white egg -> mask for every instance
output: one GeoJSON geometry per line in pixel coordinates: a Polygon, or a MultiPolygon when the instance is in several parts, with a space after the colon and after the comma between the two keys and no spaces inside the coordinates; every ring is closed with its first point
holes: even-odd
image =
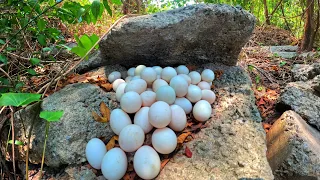
{"type": "Polygon", "coordinates": [[[197,72],[197,71],[193,71],[189,73],[189,77],[191,78],[191,84],[197,85],[195,84],[197,84],[201,81],[201,77],[200,73],[197,72]]]}
{"type": "Polygon", "coordinates": [[[170,85],[174,90],[176,94],[177,97],[184,97],[187,93],[188,87],[188,83],[183,77],[179,76],[177,76],[173,77],[170,81],[170,85]]]}
{"type": "Polygon", "coordinates": [[[193,115],[195,119],[201,122],[207,121],[210,117],[212,112],[212,108],[208,101],[204,100],[201,100],[199,101],[194,105],[193,110],[193,115]]]}
{"type": "Polygon", "coordinates": [[[128,68],[127,75],[130,76],[134,76],[135,70],[137,68],[133,67],[129,69],[128,68]]]}
{"type": "Polygon", "coordinates": [[[116,80],[112,83],[113,89],[115,92],[116,90],[121,83],[125,83],[125,80],[121,79],[118,79],[116,80]]]}
{"type": "Polygon", "coordinates": [[[189,75],[184,74],[180,74],[177,76],[180,76],[184,78],[188,83],[189,86],[191,83],[191,79],[189,75]]]}
{"type": "Polygon", "coordinates": [[[121,77],[121,73],[117,71],[113,71],[115,72],[110,73],[108,77],[108,81],[111,83],[113,83],[116,79],[120,79],[121,77]]]}
{"type": "Polygon", "coordinates": [[[87,143],[85,153],[86,151],[86,156],[87,160],[92,167],[96,169],[101,169],[101,166],[102,160],[107,151],[105,145],[101,140],[97,138],[93,138],[87,143]]]}
{"type": "Polygon", "coordinates": [[[206,89],[209,90],[211,89],[211,87],[209,83],[205,81],[200,81],[202,82],[198,83],[198,87],[202,90],[206,89]]]}
{"type": "Polygon", "coordinates": [[[151,90],[152,91],[148,90],[150,91],[146,91],[140,94],[142,101],[142,106],[145,107],[150,107],[156,100],[156,93],[151,90]]]}
{"type": "Polygon", "coordinates": [[[127,162],[127,157],[123,150],[120,150],[122,149],[115,147],[117,148],[113,148],[107,152],[103,158],[101,166],[101,170],[103,175],[106,179],[113,180],[118,180],[122,178],[125,174],[127,170],[128,160],[127,162]]]}
{"type": "Polygon", "coordinates": [[[127,82],[127,83],[131,81],[133,77],[132,76],[128,76],[125,78],[125,82],[127,82]]]}
{"type": "Polygon", "coordinates": [[[134,75],[136,76],[140,76],[141,73],[144,68],[146,68],[146,66],[144,65],[138,65],[135,70],[134,75]]]}
{"type": "Polygon", "coordinates": [[[153,69],[156,71],[157,75],[160,75],[162,71],[162,67],[158,66],[153,66],[153,69]]]}
{"type": "Polygon", "coordinates": [[[119,142],[120,148],[126,152],[132,152],[136,151],[139,147],[141,147],[144,141],[145,137],[144,131],[143,130],[140,126],[133,124],[131,124],[122,129],[119,136],[119,142]]]}
{"type": "Polygon", "coordinates": [[[152,87],[152,88],[155,93],[158,89],[159,88],[162,86],[166,86],[169,85],[165,80],[161,79],[158,79],[154,81],[152,87]]]}
{"type": "Polygon", "coordinates": [[[157,75],[157,78],[155,79],[161,79],[161,75],[157,75]]]}
{"type": "Polygon", "coordinates": [[[177,75],[177,73],[175,69],[171,67],[166,67],[162,70],[161,74],[161,78],[167,82],[169,83],[171,79],[172,78],[177,75]]]}
{"type": "Polygon", "coordinates": [[[214,92],[210,90],[202,90],[202,100],[205,100],[209,102],[209,104],[213,104],[216,99],[216,96],[214,92]]]}
{"type": "Polygon", "coordinates": [[[152,147],[146,145],[141,147],[136,151],[136,152],[134,156],[133,165],[134,165],[134,169],[137,174],[140,178],[147,179],[153,179],[158,175],[160,171],[161,163],[160,158],[158,154],[152,147]]]}
{"type": "Polygon", "coordinates": [[[142,104],[142,101],[140,96],[137,92],[131,91],[129,92],[127,92],[122,95],[120,102],[121,109],[128,113],[133,113],[137,112],[140,108],[142,104]]]}
{"type": "Polygon", "coordinates": [[[161,86],[156,92],[156,100],[159,101],[163,101],[169,104],[173,104],[176,98],[176,94],[174,89],[170,86],[161,86]]]}
{"type": "Polygon", "coordinates": [[[202,91],[198,86],[194,85],[191,84],[188,88],[188,92],[186,96],[186,97],[190,102],[195,103],[199,101],[201,99],[202,95],[202,91]]]}
{"type": "Polygon", "coordinates": [[[157,76],[157,75],[156,71],[152,68],[151,67],[147,67],[143,69],[140,75],[141,79],[144,79],[147,83],[151,83],[156,80],[157,76]]]}
{"type": "Polygon", "coordinates": [[[120,109],[115,109],[111,111],[110,118],[110,126],[114,133],[118,135],[119,135],[122,129],[128,125],[132,124],[132,122],[128,114],[122,110],[120,109]]]}
{"type": "Polygon", "coordinates": [[[187,74],[185,75],[189,74],[189,70],[185,65],[181,65],[177,67],[177,73],[180,74],[187,74]]]}
{"type": "Polygon", "coordinates": [[[174,151],[177,145],[177,139],[176,135],[172,129],[165,127],[164,128],[158,129],[155,130],[152,135],[152,144],[155,150],[160,153],[163,154],[168,154],[174,151]]]}
{"type": "Polygon", "coordinates": [[[208,82],[212,82],[214,80],[215,76],[214,72],[213,71],[209,69],[204,69],[206,70],[202,71],[201,76],[202,80],[208,82]]]}
{"type": "Polygon", "coordinates": [[[171,105],[170,108],[171,108],[172,118],[170,123],[169,126],[172,130],[177,131],[181,131],[185,128],[187,121],[186,113],[185,112],[179,105],[171,105]]]}
{"type": "Polygon", "coordinates": [[[192,110],[192,105],[190,101],[186,98],[182,97],[184,98],[176,98],[175,102],[173,103],[179,106],[184,110],[186,114],[189,114],[192,110]]]}
{"type": "Polygon", "coordinates": [[[139,76],[133,76],[131,79],[131,81],[137,79],[141,79],[141,77],[139,76]]]}
{"type": "Polygon", "coordinates": [[[140,94],[146,90],[147,88],[147,84],[145,80],[141,79],[136,79],[134,80],[130,80],[132,81],[128,82],[125,88],[124,92],[127,92],[132,91],[136,92],[140,94]]]}
{"type": "Polygon", "coordinates": [[[157,128],[161,128],[165,127],[170,123],[171,119],[171,109],[169,105],[165,102],[161,101],[156,101],[150,108],[148,114],[150,124],[157,128]]]}
{"type": "Polygon", "coordinates": [[[118,87],[116,91],[116,98],[119,103],[120,101],[120,100],[123,94],[124,94],[124,90],[127,84],[128,83],[121,83],[118,87]]]}
{"type": "Polygon", "coordinates": [[[134,124],[138,125],[139,126],[143,129],[144,133],[146,134],[152,130],[153,128],[153,127],[149,122],[148,113],[150,108],[148,107],[143,107],[135,114],[134,119],[134,124]]]}

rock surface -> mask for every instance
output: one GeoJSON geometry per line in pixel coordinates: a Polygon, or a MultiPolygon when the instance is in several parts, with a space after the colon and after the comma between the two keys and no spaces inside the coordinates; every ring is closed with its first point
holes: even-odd
{"type": "Polygon", "coordinates": [[[301,81],[289,83],[284,89],[279,98],[279,102],[277,106],[278,110],[282,111],[285,110],[289,110],[289,109],[293,110],[297,113],[303,118],[310,124],[316,127],[320,130],[320,99],[319,92],[316,91],[317,87],[319,87],[319,84],[317,86],[317,81],[320,83],[317,76],[313,81],[303,82],[301,81]]]}
{"type": "Polygon", "coordinates": [[[294,58],[298,56],[297,49],[298,51],[298,46],[270,46],[270,51],[275,55],[286,59],[290,59],[294,58]]]}
{"type": "Polygon", "coordinates": [[[307,180],[318,179],[320,176],[320,133],[314,128],[308,125],[298,114],[293,111],[286,111],[273,125],[269,131],[267,135],[267,143],[268,149],[267,154],[268,160],[272,169],[277,180],[294,179],[303,179],[307,180]]]}
{"type": "MultiPolygon", "coordinates": [[[[89,84],[72,84],[44,99],[40,108],[39,103],[28,107],[26,109],[16,113],[16,139],[26,143],[27,141],[25,134],[29,134],[29,129],[24,132],[24,127],[30,127],[33,119],[36,121],[32,132],[29,159],[31,163],[40,163],[42,154],[45,130],[45,120],[40,119],[39,116],[40,109],[50,111],[63,110],[64,114],[59,122],[50,123],[49,136],[48,136],[45,159],[45,164],[52,167],[58,167],[65,164],[78,164],[86,161],[85,152],[86,143],[92,138],[97,137],[105,137],[109,139],[114,135],[109,126],[109,124],[106,124],[95,122],[92,116],[92,111],[99,112],[99,105],[103,100],[112,110],[119,105],[115,101],[115,93],[107,93],[105,92],[97,86],[89,84]]],[[[19,159],[25,158],[24,146],[19,146],[19,159]]],[[[7,135],[5,132],[3,136],[7,135]]]]}
{"type": "Polygon", "coordinates": [[[112,64],[120,64],[126,67],[142,64],[149,66],[155,65],[166,66],[172,66],[180,64],[185,64],[200,65],[205,63],[218,62],[228,65],[235,65],[242,46],[247,42],[254,28],[255,22],[254,16],[244,10],[226,5],[206,4],[197,4],[169,11],[148,15],[127,18],[123,20],[111,30],[100,43],[100,50],[102,54],[103,65],[112,64]]]}
{"type": "Polygon", "coordinates": [[[291,71],[293,76],[293,80],[298,81],[306,81],[315,77],[315,76],[320,74],[320,63],[314,63],[310,65],[306,64],[295,64],[293,67],[291,71]]]}
{"type": "Polygon", "coordinates": [[[161,172],[157,179],[161,180],[164,179],[168,180],[183,179],[188,180],[197,179],[201,180],[208,179],[224,180],[253,179],[260,179],[269,180],[273,179],[273,175],[266,158],[266,152],[265,133],[261,123],[261,118],[254,102],[254,96],[251,87],[251,82],[248,76],[243,69],[236,67],[217,66],[212,64],[204,65],[205,68],[224,70],[221,78],[214,81],[215,89],[218,98],[213,107],[214,113],[213,117],[207,123],[208,127],[201,130],[191,142],[185,143],[193,153],[192,158],[187,158],[184,154],[184,150],[182,150],[170,160],[161,172]]]}

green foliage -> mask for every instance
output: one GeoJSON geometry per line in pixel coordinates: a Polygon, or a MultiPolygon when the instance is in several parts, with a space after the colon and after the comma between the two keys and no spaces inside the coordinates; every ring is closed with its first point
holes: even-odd
{"type": "Polygon", "coordinates": [[[281,61],[279,64],[280,67],[284,66],[287,62],[285,61],[281,61]]]}
{"type": "Polygon", "coordinates": [[[25,93],[2,93],[0,99],[0,106],[15,106],[15,107],[27,105],[33,102],[39,101],[41,97],[41,94],[25,93]]]}
{"type": "MultiPolygon", "coordinates": [[[[24,145],[24,143],[20,141],[17,140],[16,139],[14,144],[17,145],[21,145],[19,146],[24,145]]],[[[6,143],[11,144],[14,142],[11,140],[10,140],[6,143]]]]}
{"type": "Polygon", "coordinates": [[[42,118],[50,122],[60,121],[58,120],[62,117],[64,112],[62,111],[43,111],[41,112],[40,113],[40,118],[42,118]]]}
{"type": "MultiPolygon", "coordinates": [[[[74,53],[81,57],[85,57],[85,56],[92,48],[95,44],[97,41],[98,43],[99,38],[98,36],[94,34],[90,36],[89,36],[85,34],[80,38],[77,36],[75,36],[75,38],[77,42],[78,45],[70,50],[74,53]]],[[[98,48],[98,44],[95,48],[97,49],[98,48]]]]}
{"type": "Polygon", "coordinates": [[[31,58],[30,61],[32,65],[38,65],[40,63],[40,59],[36,58],[31,58]]]}

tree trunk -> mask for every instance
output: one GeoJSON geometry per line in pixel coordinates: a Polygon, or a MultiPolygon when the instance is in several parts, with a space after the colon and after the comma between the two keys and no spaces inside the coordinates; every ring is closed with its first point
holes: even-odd
{"type": "Polygon", "coordinates": [[[266,18],[266,24],[268,25],[272,24],[270,22],[268,11],[267,0],[263,0],[264,8],[265,20],[266,18]]]}
{"type": "Polygon", "coordinates": [[[301,46],[301,50],[304,51],[311,51],[313,47],[314,37],[313,38],[314,26],[313,18],[314,12],[314,0],[307,0],[307,5],[305,21],[304,32],[301,46]]]}

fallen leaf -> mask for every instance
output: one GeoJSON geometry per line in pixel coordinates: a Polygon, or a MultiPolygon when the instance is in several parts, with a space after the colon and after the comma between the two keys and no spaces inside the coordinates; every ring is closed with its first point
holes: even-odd
{"type": "Polygon", "coordinates": [[[112,137],[107,144],[106,147],[108,151],[113,148],[114,148],[114,147],[116,143],[117,140],[118,142],[118,136],[116,135],[112,137]]]}
{"type": "Polygon", "coordinates": [[[266,104],[265,103],[265,102],[263,98],[260,98],[260,99],[257,103],[258,106],[266,104]]]}
{"type": "Polygon", "coordinates": [[[218,71],[214,71],[215,76],[216,78],[214,79],[220,79],[221,75],[222,77],[223,71],[221,70],[216,70],[218,71]]]}
{"type": "Polygon", "coordinates": [[[185,132],[187,133],[183,133],[180,135],[179,136],[177,140],[178,144],[180,143],[181,145],[185,140],[191,133],[192,132],[185,132]]]}
{"type": "Polygon", "coordinates": [[[135,176],[136,178],[136,174],[133,170],[133,172],[130,172],[126,173],[124,177],[122,178],[125,180],[134,180],[135,176]]]}
{"type": "Polygon", "coordinates": [[[95,121],[99,122],[104,123],[108,122],[109,120],[103,117],[99,116],[96,112],[92,111],[92,115],[95,121]]]}
{"type": "Polygon", "coordinates": [[[100,110],[101,114],[103,117],[103,118],[107,119],[108,122],[110,119],[110,110],[103,101],[102,103],[101,101],[100,106],[100,110]]]}
{"type": "Polygon", "coordinates": [[[171,158],[162,160],[161,165],[160,172],[170,160],[170,159],[171,158]]]}
{"type": "Polygon", "coordinates": [[[191,158],[192,157],[192,153],[190,149],[189,150],[188,145],[187,147],[186,145],[185,152],[186,157],[191,158]]]}
{"type": "Polygon", "coordinates": [[[112,88],[112,84],[108,83],[103,83],[105,84],[100,84],[101,88],[102,86],[106,91],[110,91],[114,88],[112,88]]]}

